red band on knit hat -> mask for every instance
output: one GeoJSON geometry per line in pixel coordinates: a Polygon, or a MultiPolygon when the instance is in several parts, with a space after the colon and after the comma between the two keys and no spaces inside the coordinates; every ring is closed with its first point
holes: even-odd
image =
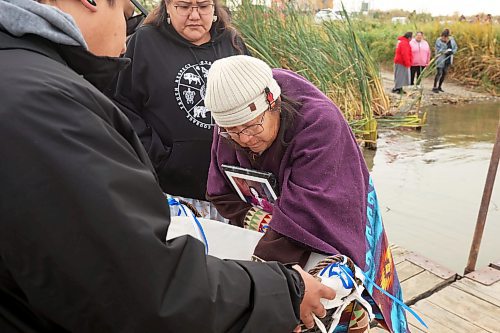
{"type": "Polygon", "coordinates": [[[275,102],[274,96],[273,95],[269,88],[270,87],[265,87],[264,92],[265,92],[267,101],[271,109],[274,108],[275,102]]]}

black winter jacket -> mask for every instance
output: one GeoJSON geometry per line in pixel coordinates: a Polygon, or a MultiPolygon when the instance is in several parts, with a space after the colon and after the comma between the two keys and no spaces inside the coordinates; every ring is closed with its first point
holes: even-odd
{"type": "Polygon", "coordinates": [[[166,243],[165,238],[169,222],[169,211],[161,190],[157,184],[148,157],[128,120],[90,81],[99,86],[107,85],[106,77],[123,65],[124,60],[93,56],[81,47],[59,46],[38,37],[16,38],[0,30],[0,185],[0,332],[218,332],[290,332],[298,321],[297,314],[300,300],[297,273],[277,263],[260,264],[248,262],[223,261],[203,254],[204,248],[200,242],[188,236],[180,237],[166,243]]]}
{"type": "Polygon", "coordinates": [[[218,59],[241,53],[249,54],[241,39],[236,38],[236,49],[233,44],[234,32],[230,30],[223,30],[218,33],[215,24],[211,31],[212,37],[211,41],[199,46],[194,45],[179,35],[171,25],[165,24],[159,27],[146,25],[140,28],[131,38],[127,47],[126,57],[132,58],[132,64],[119,74],[114,96],[115,102],[129,118],[145,147],[158,175],[161,187],[168,194],[205,200],[206,188],[214,122],[209,111],[204,106],[206,77],[211,64],[218,59]]]}

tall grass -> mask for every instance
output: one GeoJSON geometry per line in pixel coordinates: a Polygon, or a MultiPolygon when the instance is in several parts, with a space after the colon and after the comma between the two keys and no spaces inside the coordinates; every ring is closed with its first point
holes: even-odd
{"type": "MultiPolygon", "coordinates": [[[[290,5],[283,9],[251,5],[249,1],[244,1],[232,14],[233,23],[243,36],[246,44],[254,56],[262,59],[272,66],[289,69],[302,75],[312,82],[337,104],[356,135],[366,143],[375,146],[377,134],[377,118],[383,117],[383,124],[390,124],[386,117],[389,111],[389,99],[385,93],[379,73],[378,60],[374,60],[365,40],[365,36],[360,36],[359,23],[351,20],[345,12],[345,21],[331,22],[320,25],[314,23],[312,13],[304,13],[290,5]]],[[[415,116],[408,117],[405,123],[406,113],[395,121],[396,126],[415,125],[415,116]]],[[[157,0],[143,0],[150,9],[157,0]]]]}
{"type": "Polygon", "coordinates": [[[389,100],[383,89],[378,68],[364,44],[360,39],[350,19],[340,22],[329,22],[323,25],[313,24],[311,15],[306,15],[290,6],[282,10],[244,4],[233,14],[233,22],[243,36],[253,55],[264,60],[272,66],[290,69],[304,76],[318,87],[338,105],[355,133],[364,136],[365,141],[376,141],[376,125],[375,116],[384,115],[389,107],[389,100]]]}
{"type": "Polygon", "coordinates": [[[140,0],[141,4],[150,12],[154,10],[158,4],[159,2],[160,4],[161,0],[140,0]]]}
{"type": "Polygon", "coordinates": [[[452,75],[460,81],[467,84],[485,87],[489,91],[497,95],[500,94],[500,44],[498,40],[500,36],[500,25],[482,24],[457,23],[450,28],[455,38],[461,49],[457,55],[454,62],[452,75]]]}
{"type": "Polygon", "coordinates": [[[499,41],[500,33],[500,25],[480,23],[454,22],[444,25],[438,22],[420,22],[416,21],[405,25],[394,25],[378,21],[364,21],[359,22],[360,36],[366,41],[373,56],[379,63],[392,64],[397,37],[408,31],[423,31],[432,50],[436,41],[444,28],[449,28],[458,45],[459,51],[454,58],[454,63],[449,74],[463,84],[480,87],[495,95],[500,95],[500,45],[499,41]]]}

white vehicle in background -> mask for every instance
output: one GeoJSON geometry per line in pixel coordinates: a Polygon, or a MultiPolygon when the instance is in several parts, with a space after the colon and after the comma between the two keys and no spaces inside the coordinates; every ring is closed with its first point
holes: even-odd
{"type": "Polygon", "coordinates": [[[408,18],[406,17],[392,17],[391,19],[391,23],[395,25],[398,24],[407,24],[408,22],[408,18]]]}
{"type": "Polygon", "coordinates": [[[327,21],[331,21],[342,20],[342,18],[341,11],[336,11],[333,9],[320,9],[315,15],[314,19],[317,24],[321,24],[323,22],[327,21]]]}

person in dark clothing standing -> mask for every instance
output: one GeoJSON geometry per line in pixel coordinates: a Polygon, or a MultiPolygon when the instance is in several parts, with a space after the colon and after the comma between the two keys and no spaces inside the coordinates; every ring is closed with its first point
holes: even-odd
{"type": "Polygon", "coordinates": [[[437,73],[436,74],[432,91],[435,93],[443,92],[442,85],[447,74],[449,68],[453,62],[453,56],[458,50],[457,45],[453,37],[450,36],[450,31],[446,28],[441,34],[441,36],[436,40],[435,47],[435,53],[437,57],[436,64],[437,73]]]}
{"type": "Polygon", "coordinates": [[[214,60],[237,54],[248,54],[246,47],[236,30],[230,26],[227,12],[214,0],[167,0],[162,2],[147,18],[144,25],[132,36],[128,46],[126,56],[132,58],[132,64],[119,75],[114,96],[116,103],[130,119],[147,151],[159,178],[160,184],[164,192],[187,201],[199,211],[204,218],[222,219],[214,207],[207,202],[205,198],[212,139],[212,129],[214,124],[211,114],[204,105],[204,98],[208,71],[214,60]]]}
{"type": "Polygon", "coordinates": [[[146,152],[127,118],[101,91],[130,60],[116,57],[124,51],[126,18],[131,16],[134,8],[129,0],[52,0],[41,3],[31,0],[0,0],[0,101],[0,149],[2,156],[0,171],[0,327],[1,333],[76,332],[265,332],[288,333],[295,328],[300,318],[309,327],[313,326],[312,313],[323,316],[325,312],[319,301],[320,297],[333,298],[334,293],[296,266],[292,269],[277,263],[261,263],[225,261],[204,255],[204,244],[189,236],[164,241],[170,221],[168,208],[146,152]]]}

